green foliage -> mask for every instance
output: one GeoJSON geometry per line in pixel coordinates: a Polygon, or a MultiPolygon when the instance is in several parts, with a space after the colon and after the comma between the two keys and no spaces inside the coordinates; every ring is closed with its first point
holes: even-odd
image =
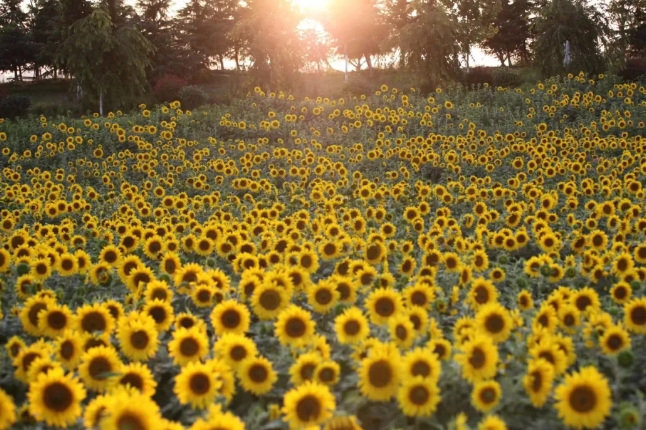
{"type": "Polygon", "coordinates": [[[154,49],[148,40],[132,26],[128,25],[114,27],[107,11],[103,9],[96,9],[87,17],[78,21],[73,25],[71,33],[62,46],[59,60],[76,78],[84,90],[101,97],[107,95],[112,103],[117,106],[142,92],[146,86],[146,69],[150,63],[148,56],[154,49]]]}
{"type": "Polygon", "coordinates": [[[12,119],[23,116],[28,113],[31,103],[29,97],[22,95],[10,95],[0,101],[0,118],[8,118],[12,119]]]}
{"type": "Polygon", "coordinates": [[[189,109],[194,109],[201,106],[205,105],[209,100],[209,96],[204,90],[197,86],[184,86],[178,93],[178,97],[184,108],[189,109]]]}
{"type": "Polygon", "coordinates": [[[576,73],[581,70],[590,73],[601,73],[604,69],[604,65],[600,50],[599,41],[601,34],[597,14],[593,8],[578,0],[551,0],[545,7],[541,8],[540,13],[535,22],[536,39],[533,46],[536,65],[544,77],[562,75],[571,72],[576,73]],[[565,43],[570,42],[572,59],[570,64],[564,66],[565,43]]]}

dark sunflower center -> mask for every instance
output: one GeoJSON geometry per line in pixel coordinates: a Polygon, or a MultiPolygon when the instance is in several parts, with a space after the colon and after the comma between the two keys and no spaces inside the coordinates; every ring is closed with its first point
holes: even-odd
{"type": "Polygon", "coordinates": [[[133,373],[129,373],[123,376],[122,376],[120,380],[120,384],[125,386],[129,385],[138,390],[142,391],[144,386],[144,382],[142,378],[139,374],[133,373]]]}
{"type": "Polygon", "coordinates": [[[60,355],[63,359],[68,360],[72,358],[74,354],[75,350],[75,348],[73,342],[69,340],[65,340],[60,346],[60,355]]]}
{"type": "Polygon", "coordinates": [[[269,373],[265,366],[260,364],[252,366],[249,370],[249,378],[255,383],[261,383],[266,381],[269,375],[269,373]]]}
{"type": "Polygon", "coordinates": [[[307,329],[305,322],[299,317],[295,317],[288,320],[285,326],[285,330],[288,336],[294,338],[302,337],[305,333],[307,329]]]}
{"type": "Polygon", "coordinates": [[[144,330],[137,330],[131,334],[130,339],[131,345],[136,349],[145,349],[149,345],[150,339],[148,333],[144,330]]]}
{"type": "Polygon", "coordinates": [[[33,326],[38,326],[38,315],[42,310],[46,310],[47,309],[47,305],[43,303],[35,303],[31,308],[28,313],[28,318],[30,322],[33,326]]]}
{"type": "Polygon", "coordinates": [[[50,312],[47,318],[47,323],[49,327],[55,330],[60,330],[65,327],[67,323],[67,319],[66,315],[62,312],[58,311],[50,312]]]}
{"type": "Polygon", "coordinates": [[[328,383],[334,381],[336,375],[334,370],[326,367],[319,372],[319,379],[324,382],[328,383]]]}
{"type": "Polygon", "coordinates": [[[345,323],[343,327],[344,331],[347,335],[353,336],[359,333],[361,326],[359,322],[355,320],[350,320],[345,323]]]}
{"type": "Polygon", "coordinates": [[[489,298],[489,294],[488,290],[484,287],[477,287],[477,288],[475,292],[475,299],[478,304],[484,304],[488,302],[489,298]]]}
{"type": "Polygon", "coordinates": [[[536,371],[532,373],[532,391],[534,392],[538,392],[540,391],[542,387],[542,383],[543,379],[542,374],[538,371],[536,371]]]}
{"type": "Polygon", "coordinates": [[[478,369],[483,368],[486,363],[486,356],[484,352],[479,348],[475,348],[472,352],[472,353],[468,361],[473,368],[478,369]]]}
{"type": "Polygon", "coordinates": [[[504,330],[505,326],[505,322],[502,316],[497,314],[493,314],[486,319],[485,324],[486,330],[490,333],[497,334],[504,330]]]}
{"type": "Polygon", "coordinates": [[[84,316],[81,322],[81,325],[84,331],[89,332],[102,331],[106,331],[107,323],[104,317],[101,313],[97,312],[91,312],[84,316]]]}
{"type": "Polygon", "coordinates": [[[431,367],[426,361],[422,360],[417,360],[411,367],[411,372],[412,376],[418,376],[427,377],[431,375],[431,367]]]}
{"type": "Polygon", "coordinates": [[[377,300],[375,306],[375,310],[378,315],[382,317],[388,317],[392,315],[395,311],[395,307],[393,301],[389,298],[385,297],[377,300]]]}
{"type": "Polygon", "coordinates": [[[597,403],[597,398],[595,392],[589,386],[583,385],[575,388],[571,393],[569,397],[569,401],[571,408],[575,410],[576,412],[584,414],[594,410],[597,403]]]}
{"type": "Polygon", "coordinates": [[[539,357],[542,358],[546,360],[553,365],[555,364],[555,359],[551,351],[543,351],[539,353],[539,357]]]}
{"type": "Polygon", "coordinates": [[[385,360],[380,360],[373,363],[370,367],[368,374],[368,378],[371,385],[378,388],[382,388],[386,386],[391,383],[393,376],[393,372],[391,366],[389,362],[385,360]]]}
{"type": "Polygon", "coordinates": [[[184,317],[180,319],[179,324],[182,327],[187,329],[193,327],[195,324],[194,320],[192,318],[186,317],[184,317]]]}
{"type": "Polygon", "coordinates": [[[623,346],[624,342],[621,336],[617,334],[613,334],[611,335],[610,335],[606,342],[607,347],[612,351],[616,351],[620,349],[623,346]]]}
{"type": "Polygon", "coordinates": [[[422,307],[426,305],[428,300],[426,294],[421,291],[415,291],[411,296],[411,300],[412,304],[418,306],[422,306],[422,307]]]}
{"type": "Polygon", "coordinates": [[[369,247],[368,247],[366,255],[369,260],[374,260],[378,259],[381,255],[381,249],[379,245],[374,244],[369,247]]]}
{"type": "Polygon", "coordinates": [[[584,311],[587,307],[591,305],[592,303],[590,298],[586,296],[581,296],[577,298],[575,302],[576,306],[580,311],[584,311]]]}
{"type": "Polygon", "coordinates": [[[189,357],[193,356],[198,353],[199,349],[199,343],[193,338],[189,337],[184,339],[180,343],[179,348],[180,354],[184,356],[189,357]]]}
{"type": "Polygon", "coordinates": [[[351,291],[348,285],[344,284],[338,284],[336,288],[340,295],[340,299],[342,300],[346,300],[350,297],[351,291]]]}
{"type": "Polygon", "coordinates": [[[479,397],[482,402],[486,404],[489,404],[494,403],[497,397],[496,392],[493,388],[489,387],[485,387],[480,393],[479,397]]]}
{"type": "Polygon", "coordinates": [[[198,301],[201,303],[205,303],[210,301],[211,299],[211,292],[207,289],[203,289],[199,290],[196,296],[198,301]]]}
{"type": "Polygon", "coordinates": [[[34,353],[27,353],[22,359],[22,363],[21,363],[23,371],[27,372],[33,361],[42,356],[41,355],[40,353],[32,352],[34,353]]]}
{"type": "Polygon", "coordinates": [[[66,411],[72,404],[74,400],[74,396],[72,391],[64,382],[53,382],[44,389],[42,400],[48,410],[60,413],[66,411]]]}
{"type": "Polygon", "coordinates": [[[329,243],[325,245],[323,249],[324,254],[329,255],[327,256],[334,255],[336,252],[336,247],[334,244],[330,243],[329,243]]]}
{"type": "Polygon", "coordinates": [[[224,326],[229,329],[233,329],[239,326],[241,322],[241,318],[240,314],[237,310],[233,309],[229,309],[222,313],[221,321],[224,326]]]}
{"type": "Polygon", "coordinates": [[[296,413],[299,419],[303,422],[317,421],[319,417],[322,412],[322,406],[319,400],[316,396],[312,395],[306,395],[298,401],[296,408],[296,413]]]}
{"type": "Polygon", "coordinates": [[[331,292],[326,288],[322,288],[322,289],[317,290],[315,294],[315,299],[318,304],[325,305],[329,304],[332,300],[333,297],[331,292]]]}
{"type": "Polygon", "coordinates": [[[565,315],[565,316],[563,321],[565,326],[570,326],[574,325],[576,321],[574,316],[570,314],[565,315]]]}
{"type": "Polygon", "coordinates": [[[426,387],[421,385],[417,385],[410,390],[408,395],[410,402],[416,405],[420,406],[426,404],[430,397],[430,392],[426,387]]]}
{"type": "Polygon", "coordinates": [[[201,373],[197,373],[190,378],[189,385],[191,392],[197,395],[204,395],[209,391],[211,386],[211,382],[208,376],[201,373]]]}
{"type": "Polygon", "coordinates": [[[406,328],[404,326],[400,325],[398,325],[395,330],[396,337],[400,340],[402,341],[406,340],[408,336],[408,332],[406,328]]]}
{"type": "Polygon", "coordinates": [[[281,302],[281,298],[280,294],[276,291],[272,290],[267,290],[262,293],[259,298],[259,302],[262,307],[267,310],[271,311],[276,310],[280,306],[281,302]]]}
{"type": "Polygon", "coordinates": [[[108,378],[107,374],[112,371],[112,366],[110,362],[106,358],[102,357],[95,357],[91,362],[88,368],[88,371],[91,377],[96,380],[104,380],[108,378]]]}
{"type": "Polygon", "coordinates": [[[149,310],[149,315],[154,319],[157,324],[161,324],[162,323],[166,320],[167,314],[165,309],[161,307],[154,307],[149,310]]]}
{"type": "Polygon", "coordinates": [[[646,308],[639,306],[641,307],[635,307],[635,308],[631,310],[630,315],[631,320],[634,324],[638,325],[642,325],[646,324],[646,308]]]}
{"type": "Polygon", "coordinates": [[[246,348],[240,345],[235,345],[230,351],[229,355],[235,362],[239,362],[243,360],[247,357],[248,354],[246,348]]]}
{"type": "Polygon", "coordinates": [[[157,288],[152,292],[151,296],[153,300],[158,299],[164,301],[168,298],[168,294],[166,290],[162,288],[157,288]]]}
{"type": "Polygon", "coordinates": [[[135,430],[147,430],[148,427],[142,421],[139,416],[132,412],[126,412],[120,416],[117,420],[117,424],[116,428],[120,429],[135,430]]]}
{"type": "Polygon", "coordinates": [[[301,368],[299,373],[302,379],[305,380],[311,380],[313,376],[316,366],[315,364],[311,363],[305,363],[301,368]]]}

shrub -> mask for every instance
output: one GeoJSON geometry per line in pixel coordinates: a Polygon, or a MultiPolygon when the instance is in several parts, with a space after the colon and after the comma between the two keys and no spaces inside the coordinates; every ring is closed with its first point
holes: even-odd
{"type": "Polygon", "coordinates": [[[493,84],[496,88],[497,86],[515,88],[519,87],[523,84],[523,80],[520,74],[514,71],[506,69],[501,69],[496,71],[493,75],[493,84]]]}
{"type": "Polygon", "coordinates": [[[9,95],[0,102],[0,117],[13,119],[14,118],[23,116],[27,114],[31,105],[31,102],[29,97],[22,95],[9,95]]]}
{"type": "Polygon", "coordinates": [[[637,81],[640,77],[644,77],[646,74],[646,61],[641,58],[635,58],[628,60],[626,64],[623,69],[618,72],[618,74],[623,80],[628,81],[637,81]]]}
{"type": "Polygon", "coordinates": [[[209,99],[209,95],[201,88],[197,86],[184,86],[179,92],[178,97],[181,103],[183,109],[194,109],[198,107],[202,106],[208,103],[209,99]]]}
{"type": "Polygon", "coordinates": [[[364,95],[369,96],[372,92],[371,87],[365,80],[361,79],[355,79],[357,78],[349,80],[347,83],[344,83],[343,90],[344,93],[349,93],[355,96],[359,96],[364,95]]]}
{"type": "Polygon", "coordinates": [[[473,67],[469,72],[464,74],[464,85],[470,88],[481,86],[485,84],[492,85],[494,84],[494,76],[490,70],[484,67],[473,67]]]}
{"type": "Polygon", "coordinates": [[[154,89],[154,94],[158,101],[167,103],[178,100],[180,90],[188,84],[185,80],[174,75],[165,75],[156,82],[154,89]]]}

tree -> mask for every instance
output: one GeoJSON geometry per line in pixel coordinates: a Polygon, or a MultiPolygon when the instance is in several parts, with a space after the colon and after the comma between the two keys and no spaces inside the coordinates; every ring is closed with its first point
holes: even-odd
{"type": "Polygon", "coordinates": [[[372,61],[371,56],[383,52],[382,43],[387,37],[387,26],[375,0],[354,0],[350,2],[345,0],[330,0],[328,5],[329,13],[323,19],[323,26],[330,34],[334,41],[336,53],[340,55],[346,55],[350,59],[354,59],[358,70],[361,65],[361,59],[364,58],[371,75],[372,73],[372,61]]]}
{"type": "Polygon", "coordinates": [[[14,26],[5,26],[0,29],[0,71],[14,72],[14,80],[22,80],[22,73],[25,68],[35,60],[37,53],[37,47],[33,42],[29,33],[24,29],[14,26]]]}
{"type": "Polygon", "coordinates": [[[495,55],[504,67],[506,60],[511,67],[512,58],[517,57],[521,58],[525,63],[529,61],[530,54],[528,45],[528,41],[532,38],[529,16],[533,5],[529,0],[504,0],[502,6],[493,24],[497,32],[484,40],[482,45],[486,52],[491,55],[495,55]]]}
{"type": "Polygon", "coordinates": [[[603,71],[604,66],[600,51],[603,27],[595,10],[579,0],[551,0],[541,11],[535,22],[535,29],[536,37],[533,47],[536,65],[544,76],[548,77],[566,73],[583,71],[590,73],[597,73],[603,71]],[[564,59],[566,41],[570,43],[571,51],[571,62],[565,66],[564,59]]]}
{"type": "Polygon", "coordinates": [[[441,3],[432,1],[428,2],[420,0],[415,0],[412,4],[411,22],[401,29],[400,35],[393,42],[402,47],[403,51],[407,53],[409,67],[422,71],[427,84],[433,85],[455,76],[459,69],[458,57],[460,50],[457,37],[458,33],[454,21],[450,20],[449,12],[441,3]]]}
{"type": "Polygon", "coordinates": [[[247,0],[247,7],[240,11],[240,17],[230,34],[231,39],[245,46],[247,55],[252,61],[251,72],[256,82],[266,83],[270,89],[274,86],[291,87],[295,84],[297,72],[303,64],[303,45],[296,28],[302,17],[296,11],[291,0],[247,0]]]}
{"type": "Polygon", "coordinates": [[[127,23],[118,27],[113,25],[108,11],[102,8],[97,8],[91,14],[75,23],[72,27],[69,35],[63,43],[58,59],[75,77],[85,92],[98,95],[100,115],[103,115],[103,104],[106,96],[115,106],[142,92],[146,85],[146,69],[150,64],[149,56],[154,49],[144,36],[133,26],[127,23]]]}
{"type": "Polygon", "coordinates": [[[609,44],[608,55],[610,62],[619,67],[623,66],[628,58],[640,50],[635,51],[635,47],[639,44],[640,32],[646,33],[646,1],[642,0],[611,0],[605,9],[609,22],[610,43],[609,44]]]}
{"type": "Polygon", "coordinates": [[[33,67],[34,71],[34,76],[38,79],[41,75],[41,68],[48,68],[52,69],[52,73],[56,76],[55,63],[57,46],[61,43],[59,39],[60,31],[60,3],[56,0],[38,0],[30,6],[32,19],[29,26],[33,42],[36,44],[37,53],[33,67]]]}
{"type": "Polygon", "coordinates": [[[468,73],[472,47],[480,44],[486,39],[494,35],[496,31],[494,24],[495,19],[501,8],[501,0],[443,0],[444,5],[448,8],[456,24],[455,27],[461,54],[465,57],[467,73],[468,73]]]}

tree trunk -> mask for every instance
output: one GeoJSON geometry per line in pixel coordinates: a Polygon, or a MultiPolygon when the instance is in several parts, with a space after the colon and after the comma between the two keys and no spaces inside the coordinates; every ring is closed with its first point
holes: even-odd
{"type": "Polygon", "coordinates": [[[14,66],[14,80],[17,81],[18,79],[18,67],[16,66],[14,66]]]}
{"type": "Polygon", "coordinates": [[[219,57],[220,64],[221,68],[221,70],[224,70],[225,68],[224,63],[224,59],[223,55],[220,54],[219,57]]]}
{"type": "Polygon", "coordinates": [[[366,59],[367,65],[369,72],[369,76],[372,77],[373,75],[373,70],[371,56],[368,54],[364,54],[364,56],[366,59]]]}
{"type": "Polygon", "coordinates": [[[104,91],[100,90],[99,99],[99,112],[100,116],[103,116],[103,92],[104,91]]]}
{"type": "Polygon", "coordinates": [[[348,63],[349,61],[347,53],[347,44],[345,44],[344,47],[345,66],[345,81],[347,84],[348,80],[348,63]]]}
{"type": "Polygon", "coordinates": [[[239,51],[237,47],[236,47],[234,51],[234,58],[236,66],[236,70],[239,71],[240,71],[239,55],[239,51]]]}
{"type": "Polygon", "coordinates": [[[470,50],[467,46],[466,57],[466,72],[468,75],[470,71],[469,67],[470,63],[469,62],[470,50]]]}

